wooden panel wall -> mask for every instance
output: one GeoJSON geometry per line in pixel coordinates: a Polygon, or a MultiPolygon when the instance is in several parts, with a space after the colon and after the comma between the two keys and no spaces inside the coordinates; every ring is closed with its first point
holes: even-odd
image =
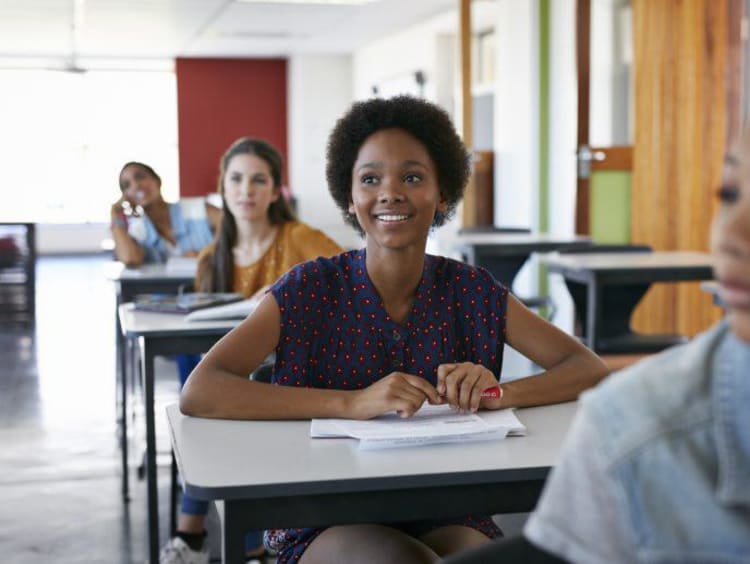
{"type": "MultiPolygon", "coordinates": [[[[741,82],[734,63],[740,52],[739,34],[734,38],[734,28],[739,33],[740,18],[736,17],[742,0],[633,0],[635,116],[635,145],[633,159],[631,234],[633,242],[650,244],[657,250],[708,250],[710,224],[716,205],[715,191],[719,184],[723,156],[729,137],[735,133],[740,120],[739,105],[732,97],[741,82]]],[[[711,298],[694,284],[656,284],[634,315],[634,327],[645,332],[676,332],[692,335],[707,328],[719,318],[720,312],[711,302],[711,298]]]]}

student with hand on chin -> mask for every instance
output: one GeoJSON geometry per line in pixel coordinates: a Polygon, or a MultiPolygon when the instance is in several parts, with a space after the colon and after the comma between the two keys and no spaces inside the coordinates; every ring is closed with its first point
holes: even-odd
{"type": "Polygon", "coordinates": [[[449,558],[450,564],[573,562],[577,564],[688,563],[750,563],[750,129],[746,132],[739,153],[731,153],[725,160],[723,179],[717,194],[720,208],[713,222],[711,242],[715,276],[719,283],[721,300],[727,311],[725,319],[687,344],[669,350],[608,377],[600,386],[584,394],[561,455],[522,536],[449,558]]]}
{"type": "MultiPolygon", "coordinates": [[[[425,403],[448,403],[463,410],[494,409],[568,401],[600,380],[607,369],[592,351],[527,309],[485,270],[425,252],[428,234],[452,215],[468,180],[470,157],[443,109],[421,99],[403,96],[356,103],[337,123],[328,141],[327,176],[330,190],[346,221],[365,236],[365,248],[300,264],[274,284],[253,314],[216,344],[191,374],[181,394],[180,408],[186,415],[234,419],[307,419],[317,417],[368,419],[393,411],[409,418],[425,403]],[[539,375],[502,384],[500,397],[482,398],[482,391],[497,386],[506,342],[545,369],[539,375]],[[274,350],[276,357],[271,384],[250,380],[246,377],[274,350]]],[[[426,563],[462,549],[480,545],[501,534],[488,515],[469,515],[448,519],[266,530],[265,544],[278,552],[278,563],[426,563]]]]}
{"type": "Polygon", "coordinates": [[[218,224],[221,211],[207,202],[204,198],[185,198],[176,203],[167,203],[161,195],[161,178],[149,165],[138,162],[128,162],[122,168],[119,175],[120,197],[111,207],[111,229],[115,245],[115,257],[127,266],[138,266],[145,263],[166,263],[170,256],[197,257],[199,252],[212,241],[214,231],[218,224]]]}

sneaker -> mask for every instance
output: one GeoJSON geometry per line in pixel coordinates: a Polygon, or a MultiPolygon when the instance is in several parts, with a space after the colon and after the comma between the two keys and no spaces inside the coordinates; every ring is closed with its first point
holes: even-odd
{"type": "Polygon", "coordinates": [[[161,550],[159,560],[159,564],[209,564],[209,552],[205,542],[203,548],[199,551],[192,550],[184,540],[178,537],[173,537],[168,542],[161,550]]]}

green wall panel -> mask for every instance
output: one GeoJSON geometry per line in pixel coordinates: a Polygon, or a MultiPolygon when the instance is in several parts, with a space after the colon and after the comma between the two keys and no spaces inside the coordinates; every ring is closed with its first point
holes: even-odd
{"type": "Polygon", "coordinates": [[[604,244],[625,244],[630,242],[631,183],[632,172],[623,171],[598,171],[592,173],[590,182],[591,192],[590,222],[592,239],[597,243],[604,244]]]}

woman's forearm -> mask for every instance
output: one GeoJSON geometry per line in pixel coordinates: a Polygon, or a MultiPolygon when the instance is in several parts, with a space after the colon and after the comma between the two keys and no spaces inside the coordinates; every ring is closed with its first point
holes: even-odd
{"type": "Polygon", "coordinates": [[[555,366],[544,372],[525,378],[520,378],[503,385],[503,407],[519,407],[543,405],[575,400],[583,391],[594,386],[607,375],[608,369],[601,359],[587,350],[572,354],[555,366]]]}
{"type": "Polygon", "coordinates": [[[316,417],[340,418],[347,417],[350,392],[339,390],[329,390],[283,386],[253,381],[221,370],[207,370],[200,373],[197,368],[184,387],[180,397],[180,410],[187,415],[210,418],[267,420],[286,419],[308,419],[316,417]]]}
{"type": "Polygon", "coordinates": [[[138,266],[144,263],[145,254],[141,246],[128,234],[126,226],[113,223],[111,229],[115,247],[115,256],[117,260],[122,262],[128,266],[138,266]]]}

